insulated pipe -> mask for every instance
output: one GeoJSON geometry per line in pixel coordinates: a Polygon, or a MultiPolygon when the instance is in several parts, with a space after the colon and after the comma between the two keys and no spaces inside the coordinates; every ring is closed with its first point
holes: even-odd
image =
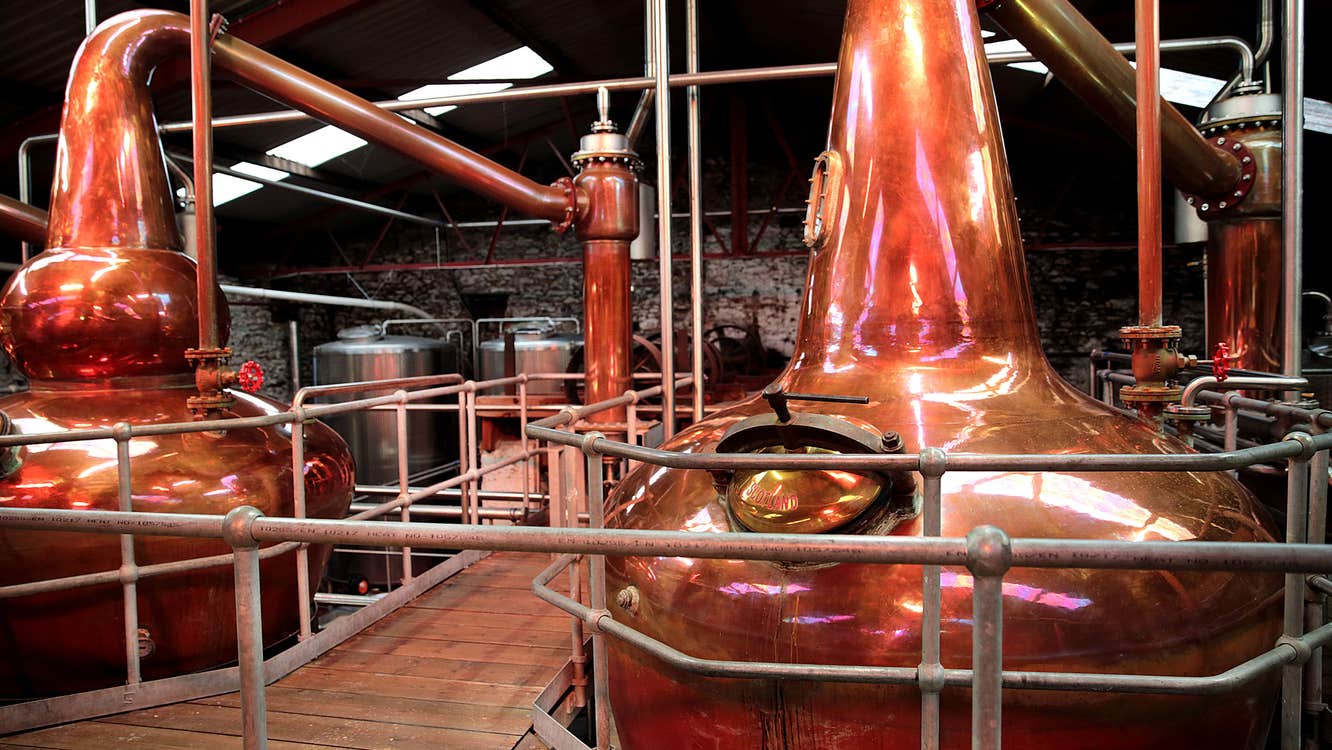
{"type": "Polygon", "coordinates": [[[25,242],[40,245],[45,242],[47,230],[47,214],[42,210],[7,196],[0,195],[0,232],[20,239],[25,242]]]}
{"type": "Polygon", "coordinates": [[[1159,60],[1159,0],[1136,0],[1135,19],[1136,71],[1136,98],[1142,104],[1136,108],[1137,130],[1137,222],[1139,301],[1139,326],[1162,326],[1163,288],[1162,256],[1161,111],[1159,60]]]}
{"type": "Polygon", "coordinates": [[[362,308],[402,313],[419,318],[434,319],[431,315],[422,309],[400,302],[372,299],[367,299],[249,287],[236,285],[223,284],[219,287],[227,294],[268,300],[339,307],[362,308]]]}
{"type": "MultiPolygon", "coordinates": [[[[1137,102],[1134,69],[1067,0],[1002,0],[988,9],[990,16],[1024,46],[1056,76],[1123,137],[1131,142],[1136,131],[1135,114],[1137,102]]],[[[1185,192],[1205,196],[1225,195],[1231,192],[1240,179],[1240,166],[1235,157],[1211,146],[1173,106],[1163,102],[1161,109],[1163,116],[1161,135],[1165,174],[1174,186],[1185,192]]]]}

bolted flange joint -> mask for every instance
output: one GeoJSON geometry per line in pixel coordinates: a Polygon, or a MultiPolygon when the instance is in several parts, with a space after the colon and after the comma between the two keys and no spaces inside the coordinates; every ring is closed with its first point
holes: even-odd
{"type": "Polygon", "coordinates": [[[971,530],[967,535],[967,567],[975,577],[1001,577],[1011,566],[1011,540],[1007,533],[994,525],[982,525],[971,530]]]}
{"type": "Polygon", "coordinates": [[[227,513],[223,522],[223,539],[234,548],[252,548],[257,547],[259,543],[253,534],[253,525],[256,520],[263,518],[264,514],[256,508],[249,506],[240,506],[227,513]]]}

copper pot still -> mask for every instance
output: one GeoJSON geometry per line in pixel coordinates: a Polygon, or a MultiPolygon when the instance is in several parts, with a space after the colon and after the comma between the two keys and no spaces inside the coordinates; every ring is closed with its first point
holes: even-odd
{"type": "MultiPolygon", "coordinates": [[[[786,406],[807,429],[777,437],[751,427],[774,413],[766,401],[751,398],[680,433],[666,447],[691,453],[724,450],[864,452],[887,433],[898,433],[908,453],[935,446],[951,453],[1184,453],[1186,446],[1091,399],[1057,377],[1042,354],[1026,277],[1012,190],[973,0],[849,0],[827,150],[817,161],[807,234],[813,250],[795,354],[775,385],[787,392],[867,397],[867,405],[790,401],[786,406]]],[[[915,667],[921,662],[922,571],[919,566],[803,565],[676,558],[620,558],[608,560],[609,596],[633,585],[640,592],[636,610],[613,607],[614,617],[690,655],[711,659],[915,667]]],[[[1271,647],[1279,633],[1280,578],[1270,575],[1018,568],[1003,581],[1005,669],[1196,675],[1217,674],[1271,647]]],[[[611,638],[609,691],[624,749],[903,748],[920,743],[920,693],[913,687],[716,679],[685,675],[611,638]]],[[[1225,473],[945,473],[941,533],[955,538],[982,524],[996,524],[1013,536],[1129,540],[1272,541],[1274,529],[1249,492],[1225,473]]],[[[761,472],[736,475],[719,491],[709,473],[641,465],[607,499],[608,526],[626,529],[921,534],[920,497],[907,483],[840,472],[761,472]]],[[[1005,690],[1002,733],[1007,747],[1123,750],[1127,748],[1253,748],[1263,741],[1276,696],[1272,679],[1221,697],[1195,697],[1005,690]]],[[[964,569],[943,569],[942,662],[948,668],[971,667],[971,577],[964,569]]],[[[970,692],[947,687],[942,694],[942,746],[962,749],[970,744],[970,692]]]]}
{"type": "MultiPolygon", "coordinates": [[[[192,367],[183,354],[198,341],[195,262],[182,253],[146,83],[156,62],[185,48],[186,34],[164,37],[150,16],[129,14],[104,25],[86,41],[74,63],[62,124],[46,251],[24,264],[0,294],[0,340],[32,388],[0,399],[10,430],[22,433],[191,421],[186,399],[196,392],[192,367]]],[[[239,505],[253,505],[266,514],[291,516],[294,508],[290,429],[285,427],[135,438],[130,441],[132,509],[138,511],[222,514],[239,505]]],[[[6,600],[0,609],[0,700],[24,699],[125,684],[126,665],[121,585],[113,583],[6,600]]],[[[139,650],[144,680],[224,665],[236,659],[233,572],[226,564],[202,570],[145,578],[138,582],[139,650]]],[[[118,510],[116,444],[104,440],[26,446],[0,480],[0,507],[118,510]]],[[[120,569],[118,536],[2,530],[0,534],[0,586],[120,569]]],[[[344,441],[320,423],[305,428],[307,516],[340,519],[351,501],[354,467],[344,441]]],[[[264,643],[274,644],[299,630],[294,552],[261,562],[264,643]]],[[[142,536],[133,543],[139,566],[228,553],[230,548],[220,540],[142,536]]],[[[244,417],[285,412],[285,405],[257,396],[234,392],[236,402],[221,417],[244,417]]],[[[330,549],[310,548],[311,584],[320,577],[330,549]]],[[[224,302],[220,314],[224,344],[227,316],[224,302]]]]}

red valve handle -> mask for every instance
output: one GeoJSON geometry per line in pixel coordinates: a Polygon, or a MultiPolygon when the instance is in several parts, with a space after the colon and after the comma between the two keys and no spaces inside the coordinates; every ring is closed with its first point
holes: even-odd
{"type": "Polygon", "coordinates": [[[262,387],[264,380],[264,373],[261,366],[256,361],[250,360],[242,364],[237,373],[237,384],[239,388],[249,393],[255,393],[262,387]]]}
{"type": "Polygon", "coordinates": [[[1231,357],[1228,345],[1224,342],[1218,342],[1214,349],[1212,357],[1212,371],[1218,382],[1223,382],[1227,379],[1230,368],[1230,363],[1231,357]]]}

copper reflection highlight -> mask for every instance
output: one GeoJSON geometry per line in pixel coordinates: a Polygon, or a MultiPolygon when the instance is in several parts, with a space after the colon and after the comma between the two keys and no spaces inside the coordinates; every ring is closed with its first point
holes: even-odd
{"type": "MultiPolygon", "coordinates": [[[[850,0],[828,143],[845,169],[824,244],[812,257],[795,356],[778,381],[786,391],[868,396],[869,406],[793,403],[791,409],[846,415],[901,434],[910,453],[929,446],[970,453],[1179,453],[1187,447],[1082,395],[1055,375],[1040,350],[1005,160],[973,2],[969,0],[850,0]]],[[[922,570],[917,566],[796,566],[680,558],[619,558],[608,562],[609,595],[631,584],[642,593],[637,616],[616,608],[614,616],[689,654],[711,659],[916,666],[921,660],[922,570]]],[[[1198,675],[1218,673],[1269,648],[1279,632],[1279,576],[1206,573],[1015,569],[1004,579],[1004,667],[1015,669],[1198,675]]],[[[626,750],[677,748],[914,747],[920,743],[920,696],[915,688],[707,679],[684,675],[611,640],[611,692],[619,733],[626,750]]],[[[1250,494],[1226,474],[1046,473],[948,473],[943,479],[942,534],[960,537],[978,524],[997,524],[1014,536],[1170,541],[1271,541],[1272,527],[1250,494]]],[[[1263,736],[1275,697],[1270,680],[1218,699],[1005,690],[1004,740],[1011,747],[1095,748],[1254,747],[1263,736]]],[[[621,528],[725,532],[731,524],[708,473],[643,465],[627,477],[608,498],[608,525],[621,528]]],[[[971,666],[970,577],[962,570],[944,570],[941,640],[945,667],[971,666]]],[[[667,448],[711,452],[729,425],[769,408],[751,399],[681,432],[667,448]]],[[[969,746],[969,693],[944,690],[942,746],[969,746]]],[[[892,534],[921,534],[919,518],[900,523],[892,534]]]]}

